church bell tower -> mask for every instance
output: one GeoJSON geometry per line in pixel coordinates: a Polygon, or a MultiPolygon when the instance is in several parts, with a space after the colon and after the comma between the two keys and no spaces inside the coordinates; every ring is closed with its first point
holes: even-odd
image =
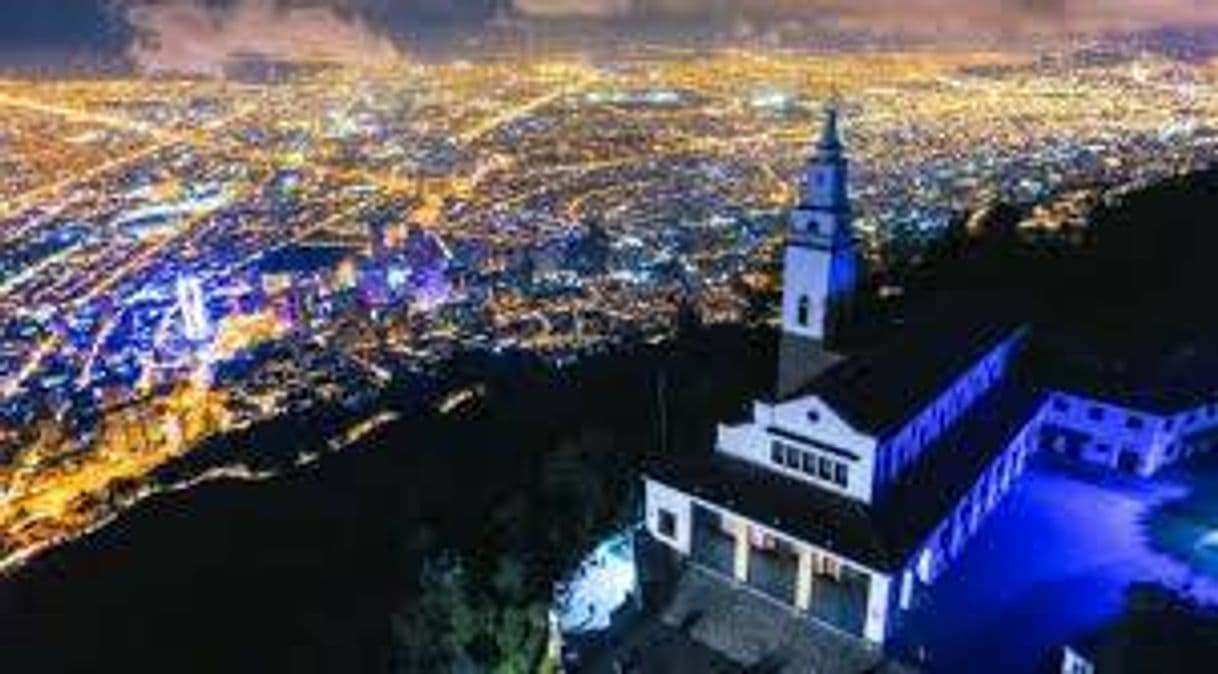
{"type": "Polygon", "coordinates": [[[839,359],[831,352],[839,340],[858,283],[858,261],[851,224],[851,211],[848,194],[848,164],[839,135],[837,106],[830,106],[826,111],[821,136],[805,169],[797,206],[791,216],[784,255],[782,318],[778,390],[780,397],[794,392],[839,359]]]}

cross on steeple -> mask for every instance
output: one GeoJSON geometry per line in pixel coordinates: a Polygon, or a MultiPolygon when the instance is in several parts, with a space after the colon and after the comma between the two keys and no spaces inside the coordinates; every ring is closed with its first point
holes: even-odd
{"type": "Polygon", "coordinates": [[[817,153],[841,153],[842,149],[838,121],[840,104],[836,92],[826,105],[820,140],[816,146],[817,153]]]}

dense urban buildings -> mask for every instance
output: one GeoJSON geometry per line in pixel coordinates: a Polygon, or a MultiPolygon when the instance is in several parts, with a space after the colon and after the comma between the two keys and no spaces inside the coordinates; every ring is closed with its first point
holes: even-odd
{"type": "MultiPolygon", "coordinates": [[[[95,669],[88,647],[51,654],[42,639],[172,652],[214,614],[188,616],[159,593],[195,568],[220,572],[205,591],[227,617],[235,604],[271,607],[226,621],[244,658],[249,623],[282,627],[290,671],[307,669],[293,639],[324,647],[340,672],[393,665],[400,671],[534,671],[537,664],[597,667],[633,613],[663,605],[661,653],[717,672],[813,663],[828,671],[934,669],[958,654],[942,635],[958,588],[1003,568],[990,558],[1008,532],[1046,531],[1046,558],[985,587],[1035,588],[1059,561],[1105,570],[1105,597],[1069,607],[1104,614],[1041,632],[1024,653],[1071,644],[1069,668],[1096,654],[1075,637],[1114,615],[1117,595],[1136,582],[1167,583],[1159,555],[1174,558],[1190,599],[1218,597],[1218,508],[1178,506],[1179,494],[1206,494],[1204,457],[1218,438],[1218,377],[1205,290],[1176,294],[1174,269],[1208,282],[1209,235],[1167,225],[1203,211],[1218,146],[1218,33],[1201,26],[1218,12],[1186,1],[1087,3],[687,0],[493,0],[464,3],[357,0],[50,0],[0,10],[0,654],[37,650],[48,672],[75,658],[95,669]],[[138,616],[76,600],[79,583],[128,570],[144,584],[160,637],[94,636],[138,616]],[[1133,264],[1092,287],[1082,273],[1115,212],[1140,222],[1116,256],[1133,264]],[[261,492],[293,495],[226,511],[211,538],[183,502],[261,492]],[[1127,553],[1109,567],[1057,554],[1065,537],[1127,553]],[[348,623],[312,606],[282,622],[280,605],[359,603],[348,623]],[[132,545],[120,539],[163,512],[172,524],[132,545]],[[294,578],[298,564],[341,565],[347,577],[294,578]],[[63,561],[97,543],[104,561],[80,571],[63,561]],[[363,543],[362,554],[312,538],[314,528],[363,543]],[[276,536],[227,536],[265,514],[276,536]],[[1126,306],[1141,320],[1109,323],[1088,310],[1126,306]],[[1081,535],[1061,520],[1090,521],[1111,538],[1081,535]],[[564,608],[540,629],[553,594],[564,608]],[[228,584],[233,570],[267,575],[228,584]],[[78,641],[65,616],[85,616],[78,641]],[[738,630],[732,616],[765,617],[738,630]],[[778,650],[766,639],[801,634],[778,650]]],[[[203,670],[280,669],[246,660],[203,670]]],[[[609,657],[602,668],[629,669],[634,659],[609,657]]]]}
{"type": "MultiPolygon", "coordinates": [[[[474,62],[412,63],[357,70],[330,65],[282,70],[267,78],[248,68],[226,80],[122,79],[7,80],[0,87],[6,117],[1,181],[4,252],[0,264],[0,441],[12,464],[30,466],[5,477],[7,531],[57,532],[64,519],[79,491],[62,494],[48,511],[32,495],[65,484],[89,485],[89,494],[126,475],[125,464],[96,460],[108,452],[95,428],[113,409],[132,404],[154,409],[159,393],[185,381],[207,382],[237,427],[324,399],[351,397],[356,383],[385,381],[395,369],[425,367],[463,350],[528,349],[560,362],[625,341],[663,339],[685,309],[714,324],[750,318],[750,296],[765,291],[815,111],[836,94],[852,121],[854,223],[859,259],[883,270],[914,260],[955,220],[1001,201],[1038,205],[1023,224],[1028,230],[1073,237],[1087,208],[1108,196],[1205,164],[1213,155],[1205,119],[1218,100],[1206,69],[1141,51],[1103,60],[1080,54],[1040,59],[998,52],[806,53],[758,48],[654,50],[642,44],[622,56],[509,55],[474,62]],[[290,360],[254,346],[286,342],[309,356],[290,360]],[[48,477],[84,469],[100,471],[89,482],[48,477]]],[[[29,545],[24,534],[4,546],[12,554],[29,545]]]]}

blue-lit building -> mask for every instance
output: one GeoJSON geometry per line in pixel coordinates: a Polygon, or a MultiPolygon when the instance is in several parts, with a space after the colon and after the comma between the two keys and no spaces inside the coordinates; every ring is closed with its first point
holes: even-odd
{"type": "Polygon", "coordinates": [[[1041,435],[1042,448],[1074,460],[1099,465],[1124,473],[1147,477],[1177,461],[1218,446],[1218,373],[1211,350],[1190,345],[1184,348],[1168,348],[1144,358],[1111,356],[1095,358],[1091,349],[1085,349],[1091,367],[1073,367],[1079,359],[1063,355],[1038,371],[1038,380],[1049,394],[1042,416],[1041,435]]]}
{"type": "Polygon", "coordinates": [[[1218,428],[1218,405],[1138,409],[1126,401],[1090,397],[1086,390],[1059,388],[1057,382],[1038,382],[1025,363],[1031,328],[1020,323],[955,315],[925,330],[909,326],[884,348],[845,356],[835,351],[840,323],[849,313],[859,274],[846,187],[847,165],[832,110],[806,170],[799,204],[792,215],[784,257],[782,328],[776,394],[753,403],[750,419],[719,426],[714,450],[697,457],[667,457],[650,463],[644,472],[646,538],[672,560],[679,574],[695,573],[721,581],[723,587],[784,607],[799,618],[857,638],[879,649],[900,634],[903,619],[953,563],[1039,449],[1057,450],[1143,475],[1202,446],[1205,424],[1218,428]]]}

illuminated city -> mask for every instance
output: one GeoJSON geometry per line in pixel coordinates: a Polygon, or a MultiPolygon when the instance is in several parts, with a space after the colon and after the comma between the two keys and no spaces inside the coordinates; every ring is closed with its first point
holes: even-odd
{"type": "MultiPolygon", "coordinates": [[[[970,39],[971,14],[944,24],[942,41],[899,11],[845,12],[840,24],[803,34],[778,10],[770,25],[743,10],[682,36],[686,12],[637,3],[639,16],[666,16],[663,28],[599,30],[606,2],[493,2],[440,50],[416,49],[361,3],[115,3],[107,18],[135,35],[99,67],[33,65],[0,52],[0,575],[38,573],[40,560],[94,539],[151,502],[207,488],[207,483],[262,485],[324,471],[332,456],[394,449],[530,390],[501,382],[578,379],[587,368],[643,373],[635,394],[597,393],[644,418],[620,433],[658,443],[617,464],[593,544],[536,556],[586,580],[559,585],[545,661],[570,671],[805,671],[783,667],[738,644],[629,669],[636,656],[590,641],[583,670],[570,655],[593,632],[612,631],[616,608],[636,593],[630,568],[641,540],[693,528],[680,513],[731,502],[719,533],[744,552],[781,547],[789,531],[675,470],[644,461],[687,426],[718,453],[748,455],[747,426],[714,426],[779,409],[788,394],[830,396],[838,345],[818,333],[814,349],[826,360],[809,371],[778,341],[808,325],[809,306],[829,325],[841,280],[790,305],[802,213],[833,219],[867,277],[856,282],[884,316],[858,342],[916,342],[914,309],[941,287],[981,293],[971,281],[923,274],[955,237],[982,243],[1003,217],[1029,249],[1056,251],[1045,260],[1091,243],[1095,215],[1210,169],[1218,158],[1218,44],[1211,33],[1155,33],[1143,3],[1129,0],[1128,21],[1091,24],[1086,2],[1062,4],[1069,37],[970,39]],[[670,382],[665,373],[705,357],[742,375],[716,395],[717,381],[670,382]],[[325,430],[300,442],[243,448],[244,439],[294,426],[325,430]],[[741,330],[732,354],[709,356],[696,336],[741,330]],[[821,205],[816,172],[827,165],[848,192],[821,205]],[[747,387],[770,386],[774,353],[744,354],[762,341],[780,354],[779,400],[747,387]]],[[[1026,423],[1046,449],[1148,480],[1209,444],[1206,407],[1103,397],[1069,379],[1067,367],[1030,364],[1012,377],[1035,380],[1038,410],[1026,423]],[[1070,409],[1121,399],[1111,409],[1153,409],[1166,424],[1146,448],[1099,449],[1098,418],[1074,419],[1070,409]]],[[[850,632],[824,672],[861,671],[896,642],[890,671],[964,671],[934,620],[899,586],[905,557],[873,573],[868,617],[829,618],[827,633],[850,632]]],[[[782,591],[798,612],[817,605],[805,574],[835,575],[866,556],[791,556],[799,578],[782,591]]],[[[1206,334],[1157,353],[1193,387],[1217,394],[1208,370],[1206,334]]],[[[1201,603],[1218,597],[1218,558],[1120,581],[1184,573],[1201,603]]],[[[714,641],[716,628],[699,610],[665,614],[677,641],[714,641]]],[[[1067,674],[1094,673],[1078,642],[1081,621],[1047,645],[1064,654],[1067,674]]],[[[476,565],[428,555],[414,575],[440,587],[476,565]]],[[[903,573],[928,592],[941,571],[927,552],[903,573]]],[[[1052,281],[1015,275],[1003,294],[1026,303],[1052,281]]],[[[1022,504],[1057,475],[1042,467],[1010,499],[1022,504]]],[[[986,336],[985,348],[1018,351],[1024,328],[986,336]]],[[[557,671],[402,664],[397,671],[557,671]]],[[[1177,547],[1211,555],[1208,545],[1164,536],[1166,555],[1177,547]]],[[[1173,21],[1218,20],[1171,2],[1173,21]]],[[[821,464],[819,477],[841,487],[856,477],[821,464]]],[[[722,563],[747,587],[747,553],[722,563]]],[[[1135,366],[1103,370],[1131,389],[1135,366]]],[[[27,43],[0,30],[0,45],[19,53],[27,43]]],[[[964,331],[971,320],[927,300],[964,331]]],[[[591,446],[601,425],[569,431],[591,446]]],[[[990,567],[965,555],[960,564],[982,577],[990,567]]],[[[556,482],[592,469],[560,465],[556,482]]],[[[278,662],[252,671],[314,671],[278,662]]],[[[871,450],[897,428],[876,428],[871,450]]],[[[50,30],[30,18],[30,41],[50,30]]],[[[874,495],[843,488],[867,507],[874,495]]]]}

